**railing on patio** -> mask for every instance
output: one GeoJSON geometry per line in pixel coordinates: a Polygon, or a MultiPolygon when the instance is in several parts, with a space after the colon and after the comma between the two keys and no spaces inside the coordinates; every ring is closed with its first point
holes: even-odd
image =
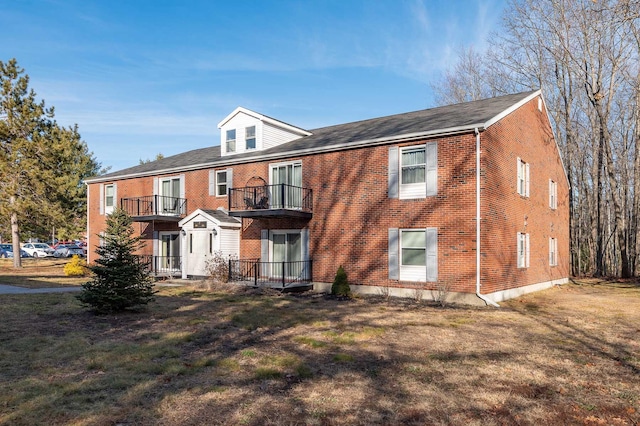
{"type": "Polygon", "coordinates": [[[313,203],[312,190],[308,188],[304,188],[286,184],[276,184],[250,187],[229,188],[229,212],[250,212],[254,214],[270,214],[270,212],[286,215],[288,211],[300,214],[311,215],[313,208],[313,203]]]}
{"type": "Polygon", "coordinates": [[[154,277],[164,277],[181,276],[181,256],[163,256],[141,255],[139,257],[140,261],[146,264],[149,271],[154,277]]]}
{"type": "Polygon", "coordinates": [[[121,199],[121,206],[130,216],[135,217],[165,216],[178,217],[185,216],[187,211],[187,200],[183,198],[179,198],[159,195],[153,195],[149,196],[135,197],[121,199]]]}
{"type": "Polygon", "coordinates": [[[229,281],[245,283],[248,285],[259,286],[263,285],[272,286],[279,286],[283,288],[289,287],[304,283],[311,283],[312,279],[312,260],[302,261],[263,262],[258,259],[229,259],[229,281]]]}

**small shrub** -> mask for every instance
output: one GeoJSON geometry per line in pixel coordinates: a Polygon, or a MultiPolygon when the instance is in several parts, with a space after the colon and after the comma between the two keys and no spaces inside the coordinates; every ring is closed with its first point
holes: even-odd
{"type": "Polygon", "coordinates": [[[80,259],[78,255],[74,255],[71,260],[71,261],[66,264],[63,269],[65,276],[85,276],[87,272],[86,264],[84,260],[80,259]]]}
{"type": "Polygon", "coordinates": [[[347,275],[342,266],[340,266],[337,271],[331,290],[331,294],[337,296],[344,296],[348,297],[351,293],[350,288],[347,277],[347,275]]]}
{"type": "Polygon", "coordinates": [[[227,283],[229,279],[229,262],[222,253],[221,251],[215,251],[210,258],[207,259],[205,265],[205,270],[208,277],[211,282],[215,284],[227,283]]]}

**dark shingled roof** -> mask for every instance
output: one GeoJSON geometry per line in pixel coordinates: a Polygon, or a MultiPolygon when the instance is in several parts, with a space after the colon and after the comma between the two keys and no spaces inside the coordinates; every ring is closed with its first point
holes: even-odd
{"type": "Polygon", "coordinates": [[[222,223],[237,224],[241,223],[241,221],[234,217],[230,216],[222,210],[206,209],[200,209],[206,213],[213,217],[222,223]]]}
{"type": "Polygon", "coordinates": [[[219,146],[198,149],[93,178],[97,180],[122,176],[152,173],[204,165],[225,160],[231,161],[252,158],[260,159],[261,156],[293,153],[300,150],[318,150],[335,145],[355,145],[365,141],[389,138],[418,133],[436,132],[457,128],[471,128],[483,124],[535,92],[535,90],[509,95],[388,116],[310,130],[311,135],[262,151],[221,157],[219,146]]]}

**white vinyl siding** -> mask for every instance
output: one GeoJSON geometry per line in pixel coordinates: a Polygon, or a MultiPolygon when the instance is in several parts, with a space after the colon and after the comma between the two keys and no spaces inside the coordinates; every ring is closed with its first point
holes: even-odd
{"type": "Polygon", "coordinates": [[[437,256],[437,228],[417,229],[403,229],[389,228],[389,244],[388,257],[389,263],[389,279],[398,279],[401,281],[436,282],[438,277],[437,256]]]}
{"type": "Polygon", "coordinates": [[[517,233],[517,264],[518,268],[528,268],[529,266],[530,254],[529,233],[517,233]]]}
{"type": "Polygon", "coordinates": [[[293,134],[286,130],[268,123],[263,123],[263,133],[262,137],[263,143],[262,149],[267,149],[297,139],[301,137],[300,135],[293,134]]]}
{"type": "Polygon", "coordinates": [[[246,152],[259,151],[273,147],[301,138],[302,135],[286,128],[286,125],[280,126],[271,122],[265,121],[244,112],[240,111],[228,120],[220,127],[221,153],[222,156],[239,154],[246,152]],[[226,144],[227,136],[227,131],[235,131],[235,146],[231,150],[227,150],[226,144]]]}
{"type": "Polygon", "coordinates": [[[408,199],[423,198],[430,196],[437,195],[437,143],[433,142],[425,145],[412,146],[400,148],[398,153],[395,147],[390,148],[389,153],[389,176],[388,180],[389,188],[389,198],[396,198],[396,188],[398,188],[398,196],[402,199],[408,199]]]}
{"type": "Polygon", "coordinates": [[[550,266],[557,266],[558,264],[558,251],[557,253],[558,248],[557,239],[555,238],[549,238],[549,262],[550,266]]]}
{"type": "Polygon", "coordinates": [[[240,252],[240,232],[238,229],[234,229],[220,228],[220,231],[218,235],[213,237],[219,239],[219,248],[214,245],[214,250],[219,249],[222,253],[225,258],[232,257],[238,257],[240,252]]]}
{"type": "Polygon", "coordinates": [[[554,210],[557,209],[557,184],[554,180],[549,180],[549,207],[554,210]]]}
{"type": "Polygon", "coordinates": [[[529,164],[525,162],[518,157],[517,160],[517,190],[518,194],[525,197],[529,197],[529,180],[530,175],[529,170],[529,164]]]}

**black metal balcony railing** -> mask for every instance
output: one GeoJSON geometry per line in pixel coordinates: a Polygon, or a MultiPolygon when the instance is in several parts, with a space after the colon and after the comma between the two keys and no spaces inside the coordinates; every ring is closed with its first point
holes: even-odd
{"type": "Polygon", "coordinates": [[[141,263],[146,264],[149,272],[154,276],[164,276],[168,277],[173,276],[181,276],[181,256],[163,256],[141,255],[139,257],[141,263]]]}
{"type": "Polygon", "coordinates": [[[294,286],[301,283],[311,283],[312,279],[312,260],[302,261],[263,262],[257,259],[229,259],[229,282],[243,282],[253,286],[267,285],[271,286],[275,285],[279,285],[283,288],[294,286]]]}
{"type": "Polygon", "coordinates": [[[121,206],[131,217],[157,217],[161,216],[182,217],[186,215],[187,209],[187,199],[158,195],[147,196],[126,198],[121,198],[121,206]]]}
{"type": "Polygon", "coordinates": [[[229,211],[231,215],[240,216],[263,216],[290,215],[292,211],[294,216],[310,217],[313,209],[313,203],[312,190],[308,188],[304,188],[286,184],[277,184],[275,185],[270,185],[236,188],[229,189],[229,211]],[[248,214],[242,214],[242,212],[248,212],[248,214]]]}

